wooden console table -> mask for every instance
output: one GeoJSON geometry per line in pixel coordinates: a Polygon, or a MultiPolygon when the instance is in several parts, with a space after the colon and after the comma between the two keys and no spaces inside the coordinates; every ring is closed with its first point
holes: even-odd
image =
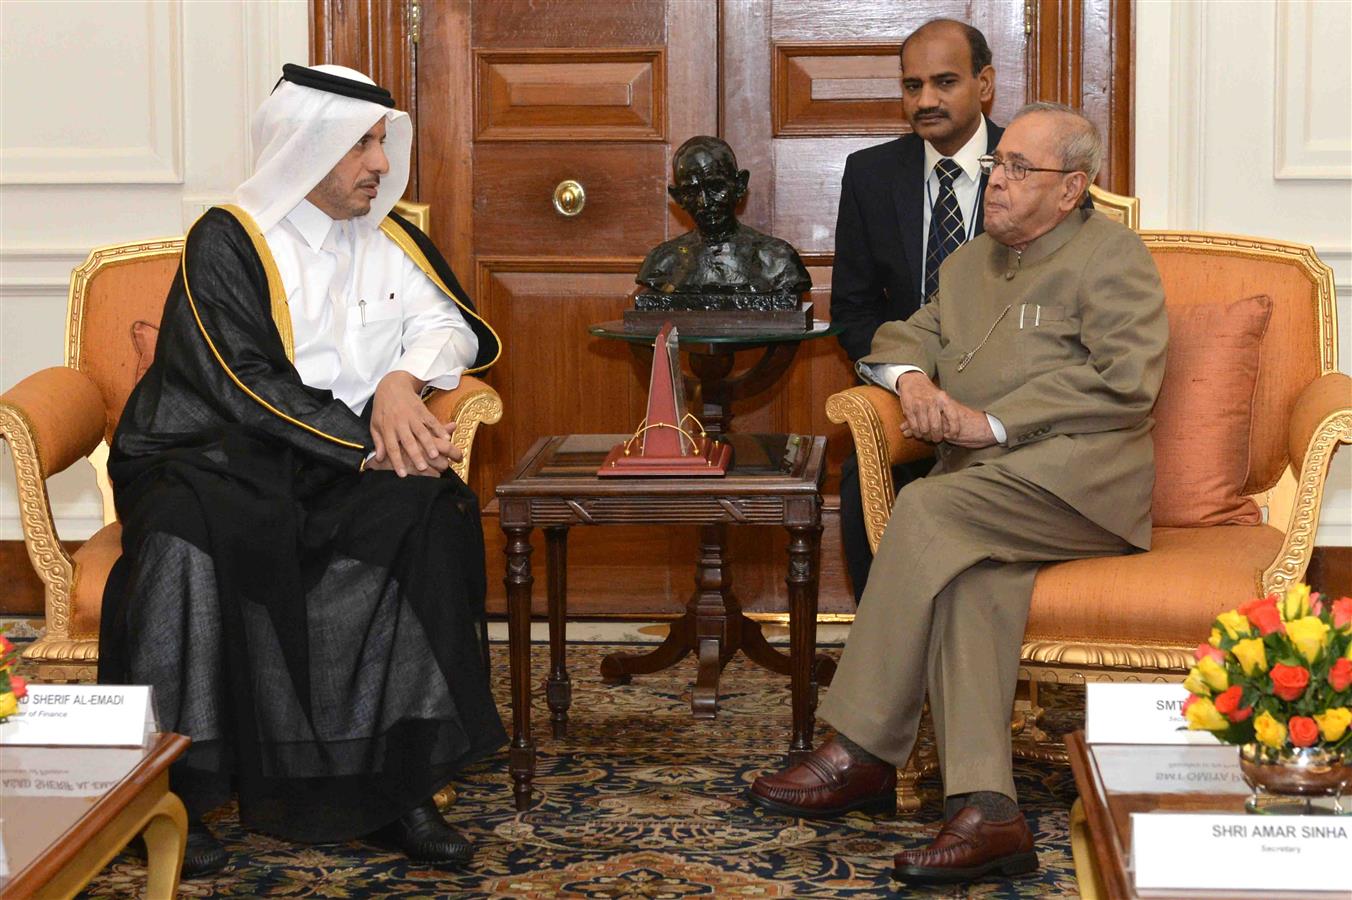
{"type": "Polygon", "coordinates": [[[564,654],[567,593],[566,554],[568,528],[575,526],[682,524],[702,526],[695,590],[684,613],[658,648],[646,654],[613,654],[603,661],[602,676],[616,683],[673,665],[694,650],[700,663],[691,702],[696,718],[715,718],[720,671],[739,650],[762,666],[790,677],[793,721],[789,755],[792,760],[811,751],[817,684],[829,682],[835,663],[815,654],[819,542],[826,439],[821,436],[724,434],[734,451],[728,475],[720,478],[598,478],[595,474],[611,447],[628,435],[578,435],[541,438],[526,454],[511,477],[497,488],[500,522],[506,537],[506,574],[514,729],[510,758],[517,810],[528,808],[536,750],[531,733],[529,671],[532,574],[530,532],[538,527],[545,530],[551,671],[545,688],[555,737],[565,736],[572,691],[564,654]],[[756,621],[745,617],[731,589],[723,555],[722,528],[729,524],[778,525],[790,532],[788,571],[790,652],[787,656],[769,645],[756,621]]]}

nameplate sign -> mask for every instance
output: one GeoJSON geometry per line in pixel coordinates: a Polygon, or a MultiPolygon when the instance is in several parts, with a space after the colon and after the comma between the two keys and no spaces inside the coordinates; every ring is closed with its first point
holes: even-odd
{"type": "Polygon", "coordinates": [[[1179,683],[1147,684],[1091,683],[1086,686],[1086,704],[1085,735],[1087,743],[1154,744],[1199,744],[1216,746],[1219,742],[1210,732],[1186,730],[1187,722],[1181,710],[1190,693],[1179,683]]]}
{"type": "Polygon", "coordinates": [[[1352,822],[1324,816],[1254,816],[1237,814],[1136,813],[1132,815],[1132,839],[1135,885],[1138,890],[1177,890],[1246,891],[1260,894],[1283,891],[1324,892],[1346,896],[1352,889],[1352,866],[1346,863],[1352,840],[1352,822]]]}
{"type": "Polygon", "coordinates": [[[110,790],[127,776],[146,756],[142,748],[88,748],[10,747],[0,748],[0,795],[7,797],[98,797],[110,790]]]}
{"type": "Polygon", "coordinates": [[[148,735],[156,730],[149,686],[61,685],[29,685],[26,696],[19,703],[19,711],[0,726],[0,743],[9,745],[80,746],[109,746],[142,747],[148,735]]]}
{"type": "Polygon", "coordinates": [[[1217,743],[1212,745],[1163,745],[1144,747],[1137,745],[1113,744],[1096,745],[1093,751],[1093,759],[1104,787],[1114,793],[1125,793],[1239,795],[1247,797],[1251,791],[1242,776],[1237,747],[1217,743]]]}

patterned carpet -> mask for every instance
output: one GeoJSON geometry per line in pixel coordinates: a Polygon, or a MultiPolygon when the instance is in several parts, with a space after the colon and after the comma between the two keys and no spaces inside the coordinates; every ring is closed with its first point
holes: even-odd
{"type": "MultiPolygon", "coordinates": [[[[745,790],[759,773],[780,766],[790,727],[787,682],[738,658],[725,670],[722,710],[714,723],[691,719],[688,689],[695,673],[692,659],[660,674],[637,677],[629,686],[607,687],[598,680],[599,661],[614,645],[575,645],[568,652],[575,687],[569,738],[558,742],[549,737],[548,711],[538,691],[533,715],[539,750],[535,807],[523,814],[513,813],[505,753],[466,774],[455,785],[460,796],[447,817],[478,844],[477,857],[466,872],[411,867],[397,854],[360,842],[302,847],[240,829],[234,808],[221,809],[210,821],[233,855],[231,867],[212,878],[183,882],[181,897],[407,898],[412,897],[501,898],[724,898],[1053,897],[1078,895],[1069,850],[1066,815],[1076,793],[1068,767],[1020,763],[1016,770],[1023,808],[1038,839],[1042,870],[1018,880],[990,880],[955,891],[897,891],[890,878],[891,856],[898,848],[924,844],[938,828],[938,782],[929,782],[926,807],[915,819],[887,819],[854,814],[834,823],[798,821],[767,814],[744,801],[745,790]]],[[[90,884],[83,897],[130,897],[144,885],[144,869],[124,854],[90,884]]],[[[505,646],[494,645],[495,689],[503,712],[509,710],[505,646]]],[[[546,671],[547,650],[536,646],[533,683],[540,684],[546,671]]]]}

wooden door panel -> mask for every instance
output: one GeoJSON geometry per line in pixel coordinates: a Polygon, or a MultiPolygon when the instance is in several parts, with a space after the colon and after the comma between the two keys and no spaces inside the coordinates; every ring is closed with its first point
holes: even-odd
{"type": "Polygon", "coordinates": [[[772,65],[772,129],[775,136],[830,134],[881,134],[894,137],[905,120],[901,102],[901,87],[897,73],[898,43],[865,44],[861,43],[825,44],[802,42],[776,42],[772,65]]]}
{"type": "Polygon", "coordinates": [[[474,247],[479,255],[536,255],[584,258],[622,254],[637,257],[633,273],[649,249],[666,239],[666,148],[660,144],[551,143],[543,144],[483,143],[476,143],[473,153],[475,182],[474,247]],[[582,184],[587,196],[582,212],[571,218],[561,215],[551,203],[557,185],[568,178],[582,184]]]}
{"type": "Polygon", "coordinates": [[[476,54],[476,140],[637,141],[663,141],[666,133],[665,57],[662,47],[634,50],[569,50],[481,51],[476,54]]]}
{"type": "Polygon", "coordinates": [[[856,150],[881,143],[892,138],[879,136],[809,137],[772,141],[771,146],[771,171],[766,174],[772,178],[774,227],[773,233],[794,245],[801,254],[834,254],[834,235],[841,181],[847,155],[856,150]]]}
{"type": "MultiPolygon", "coordinates": [[[[517,48],[564,47],[604,47],[646,45],[664,45],[668,39],[668,0],[535,0],[477,0],[473,4],[472,41],[475,47],[517,48]]],[[[673,4],[686,4],[689,0],[672,0],[673,4]]]]}
{"type": "Polygon", "coordinates": [[[587,260],[479,258],[478,297],[486,319],[512,337],[493,372],[495,386],[505,399],[504,421],[482,431],[476,442],[475,484],[481,496],[491,496],[493,486],[510,474],[511,468],[540,436],[578,432],[628,432],[644,415],[647,373],[641,372],[626,344],[592,338],[587,331],[588,324],[620,317],[628,304],[638,259],[587,260]]]}

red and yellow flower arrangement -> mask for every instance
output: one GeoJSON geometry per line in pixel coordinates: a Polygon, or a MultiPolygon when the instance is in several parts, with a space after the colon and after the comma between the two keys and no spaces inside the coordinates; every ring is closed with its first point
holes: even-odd
{"type": "Polygon", "coordinates": [[[1258,743],[1274,750],[1316,747],[1346,756],[1352,755],[1352,615],[1352,597],[1329,601],[1300,583],[1281,595],[1271,594],[1250,601],[1215,618],[1208,641],[1196,648],[1196,661],[1183,685],[1191,693],[1183,709],[1190,729],[1209,731],[1226,744],[1258,743]]]}
{"type": "Polygon", "coordinates": [[[22,677],[13,674],[13,669],[18,660],[19,652],[8,639],[0,634],[0,724],[18,711],[18,700],[26,695],[26,682],[22,677]]]}

